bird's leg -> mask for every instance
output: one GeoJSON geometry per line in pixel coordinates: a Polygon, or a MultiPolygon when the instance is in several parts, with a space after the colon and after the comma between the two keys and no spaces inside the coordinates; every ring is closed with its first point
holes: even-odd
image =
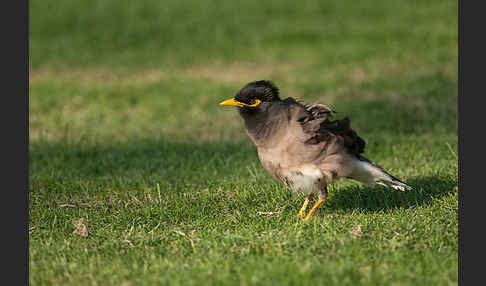
{"type": "Polygon", "coordinates": [[[327,186],[325,186],[319,193],[319,199],[315,204],[309,213],[304,220],[304,221],[308,221],[321,206],[325,201],[327,197],[328,192],[327,191],[327,186]]]}
{"type": "Polygon", "coordinates": [[[318,209],[325,201],[325,199],[319,199],[313,207],[309,213],[304,220],[304,221],[308,221],[310,218],[318,209]]]}
{"type": "Polygon", "coordinates": [[[305,200],[300,210],[297,215],[299,217],[303,216],[304,215],[306,210],[309,203],[312,199],[313,197],[313,193],[312,193],[308,195],[305,200]]]}

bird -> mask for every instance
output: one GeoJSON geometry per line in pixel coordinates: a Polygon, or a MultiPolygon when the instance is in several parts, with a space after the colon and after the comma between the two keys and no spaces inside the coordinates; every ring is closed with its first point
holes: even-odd
{"type": "Polygon", "coordinates": [[[291,97],[281,99],[279,88],[270,80],[259,80],[248,83],[236,93],[235,97],[221,102],[220,106],[233,106],[238,108],[240,116],[243,118],[247,135],[256,147],[259,159],[264,169],[271,175],[296,193],[303,193],[307,195],[305,200],[297,215],[307,221],[311,218],[327,199],[328,195],[328,186],[335,181],[343,178],[356,180],[370,186],[380,185],[403,191],[413,188],[389,173],[385,169],[363,156],[366,143],[350,126],[350,121],[349,117],[333,120],[333,116],[336,112],[326,105],[318,103],[306,104],[291,97]],[[305,217],[306,209],[316,193],[319,198],[305,217]]]}

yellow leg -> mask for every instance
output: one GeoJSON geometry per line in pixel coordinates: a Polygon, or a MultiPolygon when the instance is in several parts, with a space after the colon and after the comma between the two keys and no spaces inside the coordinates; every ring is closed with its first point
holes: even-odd
{"type": "Polygon", "coordinates": [[[304,215],[308,205],[311,200],[312,200],[313,195],[312,193],[308,195],[305,200],[300,210],[297,215],[299,217],[300,217],[304,215]]]}
{"type": "Polygon", "coordinates": [[[313,207],[309,213],[304,220],[304,221],[308,221],[310,218],[319,208],[325,201],[324,199],[319,199],[313,207]]]}

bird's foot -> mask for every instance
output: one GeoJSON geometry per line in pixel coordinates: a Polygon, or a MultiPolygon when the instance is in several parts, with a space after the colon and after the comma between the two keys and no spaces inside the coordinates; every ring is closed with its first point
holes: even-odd
{"type": "Polygon", "coordinates": [[[309,213],[305,218],[304,221],[308,221],[320,207],[325,201],[324,199],[319,199],[313,207],[309,213]]]}
{"type": "Polygon", "coordinates": [[[303,211],[304,210],[300,210],[296,216],[297,217],[303,217],[305,214],[305,210],[303,211]]]}
{"type": "Polygon", "coordinates": [[[305,210],[306,212],[307,207],[313,196],[312,192],[311,194],[308,195],[305,200],[303,204],[303,205],[300,210],[296,216],[297,217],[301,217],[305,215],[305,210]]]}

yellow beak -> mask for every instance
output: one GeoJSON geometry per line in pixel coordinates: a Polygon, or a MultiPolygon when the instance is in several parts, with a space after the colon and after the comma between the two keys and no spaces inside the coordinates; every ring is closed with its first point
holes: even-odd
{"type": "Polygon", "coordinates": [[[238,101],[233,98],[224,101],[219,104],[222,106],[233,106],[244,107],[242,106],[254,107],[258,106],[261,102],[259,99],[255,99],[255,103],[250,105],[250,104],[243,103],[238,101]]]}
{"type": "Polygon", "coordinates": [[[241,107],[245,105],[246,104],[237,101],[233,98],[231,99],[229,99],[224,101],[219,104],[222,106],[237,106],[241,107]]]}

